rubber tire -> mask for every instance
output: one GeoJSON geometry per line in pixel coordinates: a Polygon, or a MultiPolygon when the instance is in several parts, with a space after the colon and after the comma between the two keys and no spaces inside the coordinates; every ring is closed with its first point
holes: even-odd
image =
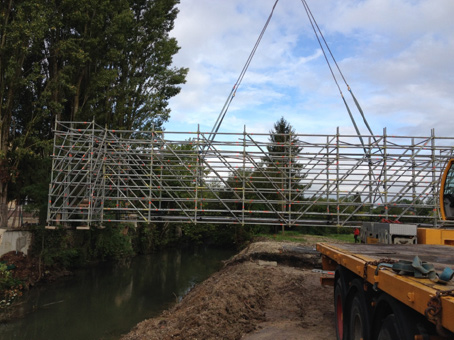
{"type": "Polygon", "coordinates": [[[334,310],[335,314],[336,336],[337,340],[342,340],[346,339],[346,332],[344,313],[344,307],[345,297],[343,285],[341,280],[339,279],[336,284],[334,291],[334,310]]]}
{"type": "Polygon", "coordinates": [[[374,314],[374,321],[372,333],[376,333],[376,340],[396,339],[405,340],[414,340],[415,335],[419,335],[426,334],[426,329],[425,325],[426,321],[423,316],[418,314],[410,308],[386,294],[383,294],[377,302],[377,306],[380,306],[384,301],[388,307],[386,308],[387,314],[378,313],[377,317],[374,314]]]}
{"type": "Polygon", "coordinates": [[[396,318],[397,317],[393,314],[389,314],[384,320],[379,332],[377,340],[388,340],[403,339],[400,334],[399,329],[396,318]]]}
{"type": "Polygon", "coordinates": [[[363,283],[359,280],[353,280],[352,285],[355,289],[350,296],[351,301],[349,311],[348,326],[348,330],[349,340],[369,340],[370,338],[369,332],[371,328],[370,319],[370,311],[367,305],[366,297],[363,288],[363,283]]]}

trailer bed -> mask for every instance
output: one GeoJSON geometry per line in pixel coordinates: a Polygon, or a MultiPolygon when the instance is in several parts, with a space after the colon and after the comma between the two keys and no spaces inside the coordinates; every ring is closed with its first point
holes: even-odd
{"type": "Polygon", "coordinates": [[[317,249],[322,255],[324,270],[335,270],[338,265],[343,266],[358,276],[363,278],[382,291],[392,296],[406,305],[424,315],[427,310],[429,301],[434,297],[439,296],[442,308],[436,319],[431,321],[437,323],[454,333],[454,279],[443,285],[432,281],[426,278],[417,278],[405,275],[399,275],[390,268],[382,267],[376,273],[377,263],[389,262],[401,260],[412,261],[416,255],[423,261],[433,264],[437,273],[441,273],[446,266],[454,269],[454,250],[452,246],[418,244],[408,244],[404,245],[396,244],[392,245],[374,244],[343,244],[317,243],[317,249]]]}

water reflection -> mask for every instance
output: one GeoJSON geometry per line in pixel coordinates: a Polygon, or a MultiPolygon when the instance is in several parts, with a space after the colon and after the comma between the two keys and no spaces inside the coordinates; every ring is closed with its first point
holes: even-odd
{"type": "Polygon", "coordinates": [[[34,289],[22,297],[19,308],[27,315],[22,319],[0,325],[0,339],[60,339],[118,339],[120,335],[127,332],[140,321],[158,314],[195,285],[203,280],[220,267],[220,261],[232,255],[231,251],[215,249],[199,249],[195,251],[181,250],[166,251],[159,254],[128,259],[116,264],[105,264],[81,271],[69,279],[49,286],[34,289]]]}

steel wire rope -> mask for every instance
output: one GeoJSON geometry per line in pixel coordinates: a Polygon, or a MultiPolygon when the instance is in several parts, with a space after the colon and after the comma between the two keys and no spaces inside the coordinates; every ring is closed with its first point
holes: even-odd
{"type": "MultiPolygon", "coordinates": [[[[363,121],[379,151],[383,156],[384,154],[368,123],[363,111],[357,99],[346,80],[334,56],[319,27],[317,22],[305,0],[300,0],[305,3],[305,7],[308,6],[306,11],[312,18],[322,39],[323,39],[325,45],[330,54],[332,59],[336,66],[336,67],[353,99],[354,102],[363,120],[363,121]]],[[[378,182],[380,179],[384,171],[384,164],[378,177],[378,182]]],[[[350,113],[349,113],[351,118],[353,119],[350,113]]],[[[370,159],[370,154],[369,157],[370,159]]]]}
{"type": "MultiPolygon", "coordinates": [[[[365,156],[368,160],[369,165],[371,165],[371,159],[369,154],[366,149],[365,144],[355,120],[349,107],[346,101],[342,91],[337,80],[327,56],[325,49],[319,37],[321,37],[326,47],[329,52],[332,59],[335,64],[337,69],[349,91],[354,101],[357,108],[360,113],[367,128],[379,150],[382,155],[384,154],[377,141],[365,117],[364,113],[346,80],[332,52],[311,11],[306,1],[307,0],[301,0],[312,27],[313,30],[328,66],[330,70],[332,76],[338,89],[343,101],[351,120],[362,146],[365,156]]],[[[384,171],[384,163],[376,181],[380,184],[380,178],[381,178],[384,171]]],[[[386,190],[385,184],[382,185],[386,190]]],[[[371,175],[375,178],[374,174],[371,175]]]]}
{"type": "Polygon", "coordinates": [[[248,69],[250,64],[261,41],[272,17],[277,4],[279,0],[276,0],[261,32],[251,52],[248,57],[246,62],[229,95],[212,129],[208,138],[208,144],[203,146],[201,151],[202,157],[206,152],[210,148],[217,133],[223,121],[231,103],[236,94],[236,92],[242,81],[248,69]]]}
{"type": "MultiPolygon", "coordinates": [[[[248,69],[250,64],[261,41],[270,22],[277,4],[279,0],[276,0],[268,17],[251,52],[250,53],[245,64],[242,69],[239,76],[236,81],[224,104],[218,117],[208,137],[208,143],[203,145],[199,153],[199,160],[203,165],[205,158],[206,154],[212,145],[215,138],[223,121],[232,101],[236,94],[236,92],[242,81],[248,69]]],[[[202,177],[201,172],[197,176],[202,177]]]]}
{"type": "MultiPolygon", "coordinates": [[[[356,132],[359,138],[366,156],[367,153],[364,142],[358,127],[349,107],[343,95],[343,93],[340,87],[336,77],[334,73],[328,58],[324,47],[320,39],[319,34],[323,37],[320,30],[318,34],[314,24],[318,26],[316,23],[315,18],[313,17],[305,0],[301,0],[304,7],[317,40],[329,69],[335,83],[343,100],[349,115],[354,126],[356,132]]],[[[335,58],[331,55],[333,59],[335,58]]],[[[326,45],[326,41],[323,39],[325,42],[326,45]]]]}
{"type": "MultiPolygon", "coordinates": [[[[377,145],[377,146],[381,153],[381,148],[379,147],[376,139],[369,125],[362,109],[354,94],[346,80],[336,60],[319,27],[309,7],[307,7],[308,12],[309,11],[310,15],[313,19],[318,31],[320,32],[320,36],[321,36],[336,66],[336,67],[353,99],[357,108],[361,115],[363,119],[363,121],[366,127],[377,145]]],[[[307,1],[303,0],[301,0],[305,2],[307,1]]]]}
{"type": "Polygon", "coordinates": [[[317,22],[305,0],[301,0],[304,4],[307,12],[312,19],[329,53],[337,69],[353,99],[357,108],[361,115],[363,119],[365,125],[378,147],[381,153],[381,148],[379,147],[376,139],[369,125],[362,109],[354,94],[346,80],[328,44],[325,39],[323,34],[317,22]]]}

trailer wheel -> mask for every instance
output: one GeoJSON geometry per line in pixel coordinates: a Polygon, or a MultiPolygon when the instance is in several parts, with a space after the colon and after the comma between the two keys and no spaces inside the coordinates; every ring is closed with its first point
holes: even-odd
{"type": "Polygon", "coordinates": [[[416,335],[422,336],[427,335],[427,330],[425,326],[426,321],[422,315],[420,315],[405,305],[386,294],[383,294],[378,300],[376,314],[375,312],[372,334],[376,334],[375,340],[391,340],[395,339],[408,340],[414,340],[416,335]]]}
{"type": "Polygon", "coordinates": [[[335,287],[334,294],[335,318],[336,316],[336,332],[337,340],[341,340],[345,339],[344,334],[344,299],[345,299],[343,286],[341,280],[338,280],[335,287]]]}
{"type": "Polygon", "coordinates": [[[352,288],[354,288],[352,298],[350,305],[350,311],[348,323],[349,327],[349,340],[369,340],[370,322],[370,314],[367,305],[366,297],[363,288],[363,284],[358,280],[354,280],[352,283],[352,288]]]}
{"type": "Polygon", "coordinates": [[[402,339],[402,337],[400,336],[396,318],[394,314],[389,314],[385,319],[380,329],[379,334],[377,340],[387,340],[402,339]]]}

